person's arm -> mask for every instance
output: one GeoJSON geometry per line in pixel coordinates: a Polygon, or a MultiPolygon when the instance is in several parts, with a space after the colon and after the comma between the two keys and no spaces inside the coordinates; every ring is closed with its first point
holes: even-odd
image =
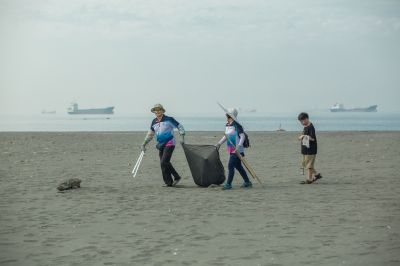
{"type": "Polygon", "coordinates": [[[226,142],[227,139],[225,135],[219,140],[221,141],[218,141],[218,142],[215,146],[218,150],[222,144],[226,142]]]}
{"type": "Polygon", "coordinates": [[[315,128],[312,126],[310,129],[308,136],[309,135],[310,142],[311,141],[315,141],[315,128]]]}
{"type": "Polygon", "coordinates": [[[153,123],[154,123],[153,121],[148,132],[147,133],[145,138],[141,146],[141,150],[144,151],[146,151],[146,146],[153,138],[155,134],[154,128],[153,127],[153,123]]]}
{"type": "Polygon", "coordinates": [[[224,144],[226,141],[227,139],[225,134],[220,140],[218,143],[220,145],[224,144]]]}
{"type": "Polygon", "coordinates": [[[177,128],[179,132],[180,135],[182,136],[186,135],[184,134],[186,133],[184,128],[182,124],[178,124],[177,128]]]}
{"type": "Polygon", "coordinates": [[[172,117],[171,118],[171,122],[174,127],[178,129],[179,134],[182,136],[186,135],[184,134],[186,133],[184,128],[182,124],[177,121],[172,117]]]}
{"type": "Polygon", "coordinates": [[[239,141],[237,145],[238,147],[242,147],[245,140],[245,136],[243,128],[240,124],[237,124],[236,126],[238,135],[239,137],[239,141]]]}
{"type": "Polygon", "coordinates": [[[240,133],[239,136],[239,141],[238,146],[243,146],[243,144],[245,140],[245,134],[244,133],[240,133]]]}
{"type": "Polygon", "coordinates": [[[147,133],[147,134],[141,147],[141,150],[144,151],[146,150],[146,146],[153,138],[155,134],[155,132],[151,130],[150,129],[147,133]]]}
{"type": "Polygon", "coordinates": [[[308,135],[308,129],[305,127],[303,130],[302,134],[297,138],[301,141],[302,141],[305,136],[308,135]]]}

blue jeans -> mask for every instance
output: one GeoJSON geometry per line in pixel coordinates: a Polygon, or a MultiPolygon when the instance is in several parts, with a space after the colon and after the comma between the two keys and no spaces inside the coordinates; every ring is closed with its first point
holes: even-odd
{"type": "MultiPolygon", "coordinates": [[[[247,174],[245,170],[242,165],[240,158],[234,153],[232,153],[231,155],[230,153],[230,158],[228,164],[228,178],[227,183],[230,184],[232,183],[234,175],[235,169],[236,168],[242,177],[245,182],[250,182],[247,174]]],[[[241,153],[242,156],[244,156],[244,153],[241,153]]]]}

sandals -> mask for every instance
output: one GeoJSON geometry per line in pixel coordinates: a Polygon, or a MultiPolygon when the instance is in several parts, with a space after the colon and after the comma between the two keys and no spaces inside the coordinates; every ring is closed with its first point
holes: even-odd
{"type": "Polygon", "coordinates": [[[315,174],[315,178],[313,182],[314,182],[322,178],[322,176],[319,172],[316,176],[315,174]]]}
{"type": "Polygon", "coordinates": [[[322,176],[319,172],[312,181],[309,180],[301,181],[300,184],[311,184],[322,178],[322,176]]]}
{"type": "Polygon", "coordinates": [[[311,184],[315,181],[306,180],[305,181],[301,181],[300,184],[311,184]]]}

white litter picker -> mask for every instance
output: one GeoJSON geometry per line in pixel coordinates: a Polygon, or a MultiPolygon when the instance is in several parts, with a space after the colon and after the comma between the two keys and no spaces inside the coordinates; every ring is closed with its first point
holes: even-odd
{"type": "Polygon", "coordinates": [[[146,152],[142,151],[141,152],[134,167],[132,171],[132,175],[134,179],[135,178],[138,172],[139,168],[140,165],[144,156],[145,153],[146,152]]]}

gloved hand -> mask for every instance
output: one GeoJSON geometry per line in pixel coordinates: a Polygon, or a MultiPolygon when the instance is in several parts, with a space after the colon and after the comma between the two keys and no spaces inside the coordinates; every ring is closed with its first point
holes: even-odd
{"type": "Polygon", "coordinates": [[[146,147],[143,143],[140,147],[141,151],[146,152],[146,147]]]}
{"type": "Polygon", "coordinates": [[[217,150],[219,150],[221,145],[220,143],[215,144],[217,145],[213,145],[215,146],[217,150]]]}
{"type": "Polygon", "coordinates": [[[185,131],[184,127],[180,124],[179,123],[178,128],[179,133],[181,136],[185,136],[185,131]]]}

